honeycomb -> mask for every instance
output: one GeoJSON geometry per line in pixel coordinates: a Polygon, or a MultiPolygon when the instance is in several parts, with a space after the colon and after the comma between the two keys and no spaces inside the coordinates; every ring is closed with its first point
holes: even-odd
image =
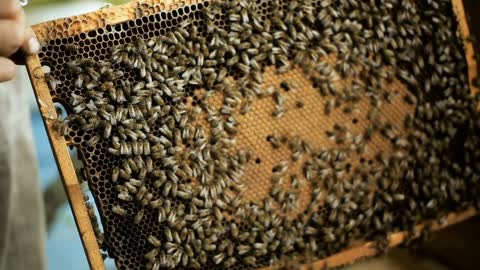
{"type": "Polygon", "coordinates": [[[126,12],[130,20],[109,24],[110,9],[100,10],[98,17],[74,17],[38,30],[37,35],[46,42],[38,56],[53,101],[65,108],[68,116],[57,120],[58,131],[77,152],[83,162],[85,178],[99,210],[103,233],[98,231],[98,243],[115,261],[118,269],[200,268],[205,269],[251,269],[269,266],[291,268],[292,264],[313,262],[365,241],[375,241],[381,252],[390,232],[411,231],[416,224],[428,219],[441,219],[451,212],[463,210],[478,203],[479,141],[476,136],[480,123],[468,85],[467,64],[450,1],[384,1],[334,0],[270,1],[233,0],[205,2],[135,3],[126,12]]]}

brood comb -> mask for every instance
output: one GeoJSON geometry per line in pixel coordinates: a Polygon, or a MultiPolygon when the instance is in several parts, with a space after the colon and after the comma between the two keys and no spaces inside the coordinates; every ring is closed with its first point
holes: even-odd
{"type": "Polygon", "coordinates": [[[427,230],[471,216],[478,201],[480,167],[478,130],[480,121],[469,83],[475,69],[470,45],[464,46],[462,36],[468,33],[460,1],[362,1],[358,0],[290,1],[233,0],[229,1],[195,1],[133,2],[123,6],[107,8],[88,14],[49,22],[33,27],[44,47],[39,54],[27,60],[32,82],[91,267],[103,270],[99,246],[114,258],[118,269],[168,269],[177,268],[214,269],[291,268],[302,263],[306,267],[336,266],[378,252],[415,236],[423,223],[427,230]],[[91,204],[86,206],[76,177],[85,179],[93,195],[104,231],[100,231],[91,204]],[[84,167],[76,176],[66,146],[75,146],[84,167]],[[65,107],[67,117],[57,114],[53,101],[65,107]]]}

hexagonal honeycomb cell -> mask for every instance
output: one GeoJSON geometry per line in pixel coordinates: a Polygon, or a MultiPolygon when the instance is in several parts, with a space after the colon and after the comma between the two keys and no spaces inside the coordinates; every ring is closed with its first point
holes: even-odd
{"type": "Polygon", "coordinates": [[[38,57],[46,72],[33,71],[35,78],[47,82],[52,100],[63,105],[69,116],[56,122],[69,145],[75,146],[84,165],[85,177],[99,211],[104,235],[99,243],[115,261],[118,269],[250,269],[270,266],[289,269],[295,263],[310,263],[366,241],[374,241],[382,252],[389,234],[398,231],[411,231],[416,224],[428,219],[441,219],[450,212],[464,210],[477,203],[480,171],[477,131],[480,126],[476,100],[470,95],[466,60],[450,1],[430,1],[388,0],[379,5],[375,1],[341,0],[244,0],[214,1],[140,2],[48,23],[36,30],[44,45],[38,57]]]}

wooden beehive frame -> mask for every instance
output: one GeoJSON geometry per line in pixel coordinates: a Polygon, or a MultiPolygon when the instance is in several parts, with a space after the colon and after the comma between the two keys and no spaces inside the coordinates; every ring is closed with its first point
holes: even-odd
{"type": "MultiPolygon", "coordinates": [[[[67,147],[67,141],[54,130],[52,120],[56,118],[56,112],[41,66],[38,56],[31,56],[26,59],[29,74],[54,154],[68,197],[87,257],[91,269],[105,269],[90,219],[85,206],[82,191],[75,172],[67,147]]],[[[107,25],[112,25],[136,18],[135,10],[141,4],[160,4],[163,10],[171,10],[183,5],[195,4],[196,0],[179,1],[175,0],[134,1],[121,6],[107,8],[94,12],[72,18],[61,19],[32,26],[38,38],[41,43],[60,37],[57,35],[71,36],[86,32],[107,25]],[[68,32],[60,34],[58,26],[62,26],[68,32]],[[71,21],[82,22],[77,25],[71,21]]],[[[326,259],[315,262],[315,266],[321,268],[325,263],[332,267],[347,264],[362,258],[372,256],[377,252],[372,247],[372,243],[366,243],[360,246],[338,253],[326,259]]],[[[454,10],[458,23],[460,37],[464,40],[470,35],[463,6],[462,0],[452,0],[454,10]]],[[[473,92],[479,91],[472,84],[473,79],[477,76],[477,68],[472,44],[465,41],[465,50],[469,68],[468,73],[471,88],[473,92]]],[[[453,213],[449,215],[447,225],[462,221],[476,214],[475,209],[470,209],[461,213],[453,213]]],[[[390,235],[389,240],[389,246],[395,246],[403,242],[407,234],[401,232],[390,235]]],[[[439,229],[445,226],[437,224],[432,228],[439,229]]],[[[418,225],[416,230],[421,231],[422,226],[418,225]]]]}

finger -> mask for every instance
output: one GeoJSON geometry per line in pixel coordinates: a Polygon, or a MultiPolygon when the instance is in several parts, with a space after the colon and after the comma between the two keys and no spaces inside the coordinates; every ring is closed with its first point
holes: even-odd
{"type": "Polygon", "coordinates": [[[25,54],[30,55],[38,53],[40,49],[40,45],[37,39],[33,30],[29,27],[28,27],[25,32],[25,37],[24,42],[22,46],[22,49],[25,54]]]}
{"type": "Polygon", "coordinates": [[[25,33],[26,29],[24,23],[19,22],[10,20],[0,20],[0,56],[8,57],[18,50],[22,45],[24,41],[25,37],[25,33]]]}
{"type": "Polygon", "coordinates": [[[40,51],[41,47],[36,37],[34,32],[29,26],[26,31],[25,38],[24,42],[21,48],[22,49],[17,50],[14,54],[9,57],[15,64],[19,65],[23,65],[25,64],[26,56],[36,54],[40,51]]]}
{"type": "Polygon", "coordinates": [[[15,77],[16,70],[16,66],[10,59],[2,57],[0,57],[0,82],[3,82],[11,80],[15,77]]]}
{"type": "Polygon", "coordinates": [[[18,0],[0,0],[0,19],[15,19],[19,17],[22,12],[22,8],[18,0]]]}

